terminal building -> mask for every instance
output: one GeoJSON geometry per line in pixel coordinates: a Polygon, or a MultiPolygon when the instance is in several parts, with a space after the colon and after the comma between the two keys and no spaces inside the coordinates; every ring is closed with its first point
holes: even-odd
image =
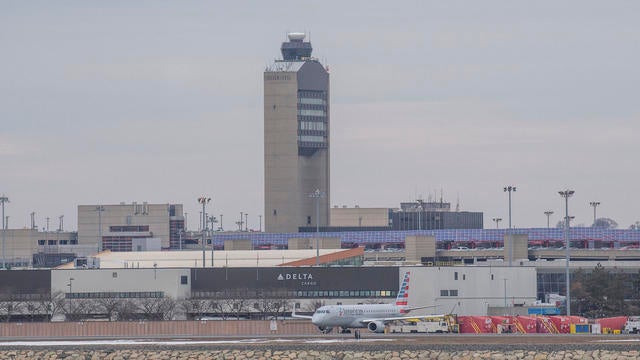
{"type": "Polygon", "coordinates": [[[184,221],[183,206],[179,204],[150,204],[146,202],[140,203],[134,202],[130,204],[123,203],[112,205],[78,205],[78,244],[93,246],[98,251],[106,249],[113,251],[141,251],[178,249],[180,247],[181,233],[184,233],[184,221]]]}

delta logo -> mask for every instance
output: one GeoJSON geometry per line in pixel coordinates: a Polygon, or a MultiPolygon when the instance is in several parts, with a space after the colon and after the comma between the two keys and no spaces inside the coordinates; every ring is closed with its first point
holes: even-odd
{"type": "Polygon", "coordinates": [[[284,274],[279,274],[277,278],[277,280],[281,281],[286,280],[313,280],[313,275],[309,273],[286,273],[284,274]]]}

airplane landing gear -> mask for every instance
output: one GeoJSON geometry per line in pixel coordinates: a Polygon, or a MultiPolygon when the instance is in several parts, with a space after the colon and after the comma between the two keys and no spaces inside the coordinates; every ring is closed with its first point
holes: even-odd
{"type": "Polygon", "coordinates": [[[358,340],[361,338],[360,330],[359,329],[355,329],[357,330],[354,330],[354,338],[358,340]]]}

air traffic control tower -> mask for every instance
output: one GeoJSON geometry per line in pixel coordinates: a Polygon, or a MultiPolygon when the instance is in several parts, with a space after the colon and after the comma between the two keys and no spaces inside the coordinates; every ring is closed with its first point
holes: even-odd
{"type": "Polygon", "coordinates": [[[329,127],[330,123],[329,108],[329,75],[326,69],[318,60],[311,57],[312,49],[310,42],[305,42],[305,33],[289,33],[287,42],[281,45],[282,60],[277,60],[268,66],[264,74],[264,150],[265,190],[265,231],[270,232],[297,232],[300,226],[327,226],[329,217],[330,191],[329,127]],[[319,189],[320,196],[311,195],[319,189]]]}

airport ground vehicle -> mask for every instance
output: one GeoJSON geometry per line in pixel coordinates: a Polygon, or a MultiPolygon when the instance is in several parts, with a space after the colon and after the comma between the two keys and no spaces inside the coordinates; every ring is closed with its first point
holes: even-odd
{"type": "Polygon", "coordinates": [[[627,320],[623,330],[624,333],[636,334],[640,333],[640,316],[630,316],[627,320]]]}
{"type": "Polygon", "coordinates": [[[458,326],[455,315],[442,315],[440,316],[435,316],[431,318],[401,320],[390,323],[387,331],[390,333],[458,333],[458,326]]]}

